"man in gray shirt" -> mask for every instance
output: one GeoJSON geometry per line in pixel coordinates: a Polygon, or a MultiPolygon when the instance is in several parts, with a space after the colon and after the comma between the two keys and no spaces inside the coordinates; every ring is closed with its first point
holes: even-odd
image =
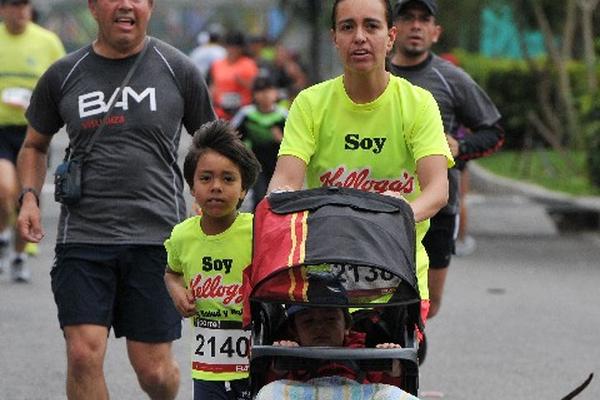
{"type": "Polygon", "coordinates": [[[89,154],[83,161],[82,196],[78,204],[62,205],[58,230],[55,262],[51,271],[52,288],[67,346],[67,398],[72,399],[109,398],[103,374],[103,364],[109,330],[113,329],[117,337],[126,337],[129,357],[142,388],[153,399],[174,399],[179,388],[179,371],[171,351],[171,342],[181,336],[181,320],[167,293],[163,280],[166,257],[163,245],[173,226],[186,217],[182,174],[177,164],[177,153],[182,127],[192,134],[202,123],[215,119],[207,89],[199,72],[186,56],[166,43],[146,35],[146,29],[153,10],[153,0],[129,2],[106,0],[89,0],[88,5],[98,25],[98,35],[95,41],[58,61],[41,78],[34,92],[26,115],[29,123],[26,139],[19,155],[17,168],[23,189],[20,199],[21,207],[18,224],[22,236],[28,241],[37,242],[44,237],[37,199],[44,181],[48,148],[54,134],[65,124],[73,157],[80,156],[92,135],[101,123],[111,103],[115,103],[104,130],[98,135],[89,154]],[[122,91],[117,91],[139,54],[143,54],[136,72],[122,91]]]}
{"type": "Polygon", "coordinates": [[[460,169],[468,160],[488,155],[500,148],[504,139],[503,131],[498,124],[501,116],[494,104],[482,89],[463,70],[444,60],[431,52],[431,46],[439,39],[441,28],[436,21],[437,4],[435,0],[397,0],[393,10],[397,34],[394,53],[391,61],[390,72],[430,91],[438,103],[449,145],[457,165],[449,171],[449,203],[432,218],[430,228],[423,241],[430,259],[429,274],[430,307],[429,314],[430,318],[436,315],[440,308],[443,289],[456,237],[457,220],[459,213],[459,201],[460,169]],[[459,138],[458,133],[463,126],[472,132],[459,138]]]}

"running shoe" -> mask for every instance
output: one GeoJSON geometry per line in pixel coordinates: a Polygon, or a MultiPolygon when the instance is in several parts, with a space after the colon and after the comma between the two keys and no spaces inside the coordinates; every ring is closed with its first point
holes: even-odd
{"type": "Polygon", "coordinates": [[[472,236],[468,235],[461,240],[457,240],[455,243],[455,252],[456,256],[468,256],[474,253],[477,247],[476,240],[472,236]]]}
{"type": "Polygon", "coordinates": [[[22,283],[26,283],[30,282],[31,278],[31,272],[25,262],[25,259],[21,257],[17,257],[12,260],[11,266],[11,279],[15,282],[22,283]]]}

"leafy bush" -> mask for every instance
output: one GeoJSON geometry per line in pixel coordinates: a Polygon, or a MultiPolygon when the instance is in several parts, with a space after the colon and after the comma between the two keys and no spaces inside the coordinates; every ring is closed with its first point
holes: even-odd
{"type": "MultiPolygon", "coordinates": [[[[472,76],[475,81],[487,92],[498,108],[502,115],[502,125],[506,133],[506,139],[505,148],[512,149],[523,149],[525,134],[531,130],[527,118],[527,110],[539,110],[537,98],[537,84],[538,76],[531,70],[526,62],[522,60],[489,58],[462,50],[454,50],[453,54],[458,58],[461,67],[472,76]]],[[[580,62],[573,61],[568,66],[575,97],[582,97],[588,89],[585,72],[585,66],[580,62]]],[[[542,68],[546,60],[540,59],[535,61],[542,68]]],[[[540,139],[536,139],[542,146],[547,144],[540,139]]],[[[600,78],[600,67],[597,72],[600,78]]],[[[556,77],[551,78],[556,81],[556,77]]]]}

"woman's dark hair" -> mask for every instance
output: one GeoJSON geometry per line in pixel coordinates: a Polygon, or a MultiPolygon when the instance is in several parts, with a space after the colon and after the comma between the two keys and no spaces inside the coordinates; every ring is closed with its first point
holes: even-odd
{"type": "MultiPolygon", "coordinates": [[[[379,0],[383,2],[386,10],[386,20],[388,28],[393,27],[393,18],[392,7],[389,0],[379,0]]],[[[336,27],[337,12],[338,4],[345,0],[335,0],[332,8],[331,19],[331,29],[335,31],[336,27]]]]}
{"type": "Polygon", "coordinates": [[[193,188],[195,173],[198,161],[205,152],[212,150],[226,157],[239,167],[242,180],[242,189],[246,191],[253,186],[261,169],[260,163],[256,158],[254,154],[241,140],[234,129],[228,122],[221,120],[216,120],[202,125],[194,134],[191,145],[185,158],[183,168],[184,177],[190,188],[193,188]]]}

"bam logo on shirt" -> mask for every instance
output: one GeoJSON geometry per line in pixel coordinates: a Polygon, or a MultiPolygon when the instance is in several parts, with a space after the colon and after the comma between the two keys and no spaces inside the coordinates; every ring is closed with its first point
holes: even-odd
{"type": "MultiPolygon", "coordinates": [[[[111,96],[108,102],[105,102],[105,96],[103,92],[99,91],[90,92],[79,96],[78,101],[79,112],[80,118],[84,118],[108,112],[109,105],[117,99],[115,99],[118,89],[117,87],[111,96]]],[[[141,103],[147,99],[150,111],[156,111],[156,88],[147,88],[138,94],[133,88],[126,86],[121,93],[120,100],[118,100],[114,107],[119,108],[125,111],[129,109],[130,100],[141,103]]]]}
{"type": "Polygon", "coordinates": [[[373,138],[367,137],[361,138],[359,134],[347,134],[345,137],[345,144],[344,148],[347,150],[357,150],[359,149],[368,151],[370,150],[377,154],[382,151],[387,138],[383,137],[377,137],[373,138]]]}

